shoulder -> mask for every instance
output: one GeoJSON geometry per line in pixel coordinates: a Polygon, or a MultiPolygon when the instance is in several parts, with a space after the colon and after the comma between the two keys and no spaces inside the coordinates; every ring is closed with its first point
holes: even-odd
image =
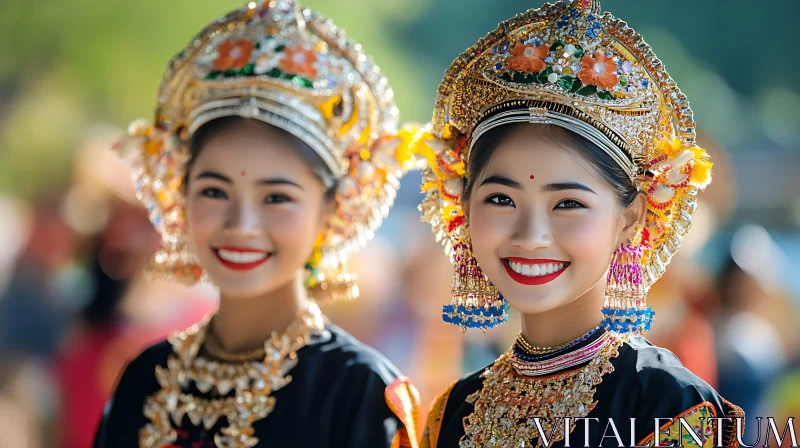
{"type": "Polygon", "coordinates": [[[494,364],[494,362],[486,367],[465,375],[450,386],[448,402],[457,403],[466,402],[468,396],[482,389],[483,383],[483,378],[482,376],[486,370],[491,368],[494,364]]]}
{"type": "Polygon", "coordinates": [[[642,403],[653,402],[659,402],[662,408],[673,409],[679,412],[691,406],[704,401],[719,402],[719,396],[715,390],[703,380],[683,366],[677,357],[668,350],[654,345],[642,336],[632,336],[629,342],[620,347],[618,358],[612,362],[619,377],[623,378],[642,403]]]}
{"type": "Polygon", "coordinates": [[[330,334],[329,338],[323,342],[308,347],[308,355],[318,358],[332,372],[336,371],[344,373],[349,377],[371,378],[382,383],[387,386],[400,377],[400,372],[388,359],[375,349],[361,342],[338,326],[328,323],[326,328],[330,334]]]}
{"type": "Polygon", "coordinates": [[[126,446],[132,440],[136,440],[136,433],[146,422],[143,413],[144,404],[147,397],[157,390],[159,386],[155,376],[155,369],[157,365],[166,365],[168,357],[172,351],[171,345],[166,341],[162,341],[147,348],[127,365],[119,379],[115,392],[107,404],[96,436],[95,447],[126,446]]]}
{"type": "Polygon", "coordinates": [[[173,353],[173,346],[166,340],[162,340],[146,348],[136,357],[131,361],[130,366],[136,366],[136,368],[145,368],[150,367],[155,368],[156,365],[166,365],[168,357],[173,353]]]}
{"type": "Polygon", "coordinates": [[[668,428],[681,418],[696,423],[697,427],[702,427],[709,437],[713,438],[714,426],[705,419],[713,417],[720,418],[725,417],[729,418],[744,417],[741,408],[725,400],[706,382],[684,367],[676,356],[668,350],[654,345],[641,336],[633,336],[629,342],[620,347],[618,359],[613,360],[617,381],[613,383],[625,388],[624,399],[631,400],[625,408],[636,410],[638,440],[643,433],[646,441],[654,436],[653,427],[656,418],[663,422],[662,429],[668,428]],[[641,418],[646,423],[642,429],[638,422],[641,418]]]}
{"type": "Polygon", "coordinates": [[[470,395],[481,390],[483,382],[482,374],[494,364],[466,375],[454,382],[435,399],[429,411],[422,437],[421,447],[426,448],[436,447],[445,428],[451,432],[454,426],[460,431],[462,418],[472,412],[472,405],[467,399],[470,395]],[[453,422],[457,423],[451,426],[453,422]]]}
{"type": "Polygon", "coordinates": [[[172,353],[172,346],[165,340],[164,340],[146,348],[126,365],[118,382],[117,390],[134,387],[137,389],[141,389],[151,382],[155,382],[155,367],[158,365],[166,366],[169,355],[172,353]]]}
{"type": "Polygon", "coordinates": [[[324,340],[306,347],[307,351],[300,355],[306,358],[300,365],[315,366],[314,370],[326,374],[307,377],[308,383],[314,383],[317,388],[325,391],[326,400],[336,406],[339,425],[347,434],[340,437],[351,442],[347,446],[381,446],[390,441],[397,441],[392,446],[413,446],[417,439],[416,429],[419,412],[419,394],[408,378],[402,376],[394,365],[375,349],[359,341],[338,326],[329,323],[325,326],[328,332],[324,340]]]}

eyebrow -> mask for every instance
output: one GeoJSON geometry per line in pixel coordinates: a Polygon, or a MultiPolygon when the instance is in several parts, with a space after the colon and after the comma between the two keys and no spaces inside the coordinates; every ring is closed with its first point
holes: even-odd
{"type": "Polygon", "coordinates": [[[205,178],[216,179],[226,183],[232,183],[231,179],[219,173],[210,171],[204,171],[197,175],[195,179],[201,179],[205,178]]]}
{"type": "Polygon", "coordinates": [[[553,183],[545,185],[542,188],[543,191],[548,192],[556,192],[568,190],[579,190],[586,191],[595,194],[597,193],[586,185],[576,182],[561,182],[559,183],[553,183]]]}
{"type": "MultiPolygon", "coordinates": [[[[302,186],[286,178],[271,178],[267,179],[262,179],[255,182],[260,185],[287,185],[295,187],[301,190],[304,190],[302,186]]],[[[195,178],[198,179],[206,178],[211,179],[215,179],[230,184],[234,182],[228,177],[219,173],[211,171],[203,171],[195,178]]]]}
{"type": "Polygon", "coordinates": [[[481,186],[489,184],[497,184],[505,186],[516,189],[522,189],[521,184],[513,180],[503,176],[497,175],[492,175],[483,180],[480,185],[481,186]]]}
{"type": "Polygon", "coordinates": [[[301,190],[304,190],[302,186],[288,179],[284,178],[272,178],[268,179],[262,179],[256,182],[260,185],[286,185],[295,187],[301,190]]]}
{"type": "MultiPolygon", "coordinates": [[[[556,192],[570,190],[579,190],[589,192],[593,194],[597,194],[596,192],[587,186],[578,182],[573,182],[563,182],[547,184],[542,187],[542,191],[547,192],[556,192]]],[[[499,175],[492,175],[483,180],[480,185],[481,186],[489,184],[497,184],[520,190],[523,188],[520,183],[509,178],[499,175]]]]}

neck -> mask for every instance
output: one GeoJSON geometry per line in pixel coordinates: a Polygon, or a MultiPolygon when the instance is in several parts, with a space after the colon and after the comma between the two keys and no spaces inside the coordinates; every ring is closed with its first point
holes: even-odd
{"type": "Polygon", "coordinates": [[[261,296],[250,298],[230,298],[221,293],[219,309],[211,321],[212,330],[225,351],[236,353],[247,351],[263,346],[265,340],[269,338],[273,332],[282,333],[296,318],[305,308],[309,299],[302,280],[302,275],[298,274],[296,278],[282,287],[261,296]]]}
{"type": "Polygon", "coordinates": [[[582,296],[561,307],[541,313],[526,313],[521,315],[521,332],[526,341],[532,345],[539,347],[551,347],[566,343],[582,336],[602,322],[602,309],[605,290],[605,276],[601,281],[582,296]]]}

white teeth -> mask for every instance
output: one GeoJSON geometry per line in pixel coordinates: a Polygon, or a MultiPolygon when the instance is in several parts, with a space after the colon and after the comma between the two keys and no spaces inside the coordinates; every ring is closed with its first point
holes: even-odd
{"type": "Polygon", "coordinates": [[[224,260],[231,262],[238,263],[251,263],[263,260],[267,258],[268,254],[264,252],[245,252],[231,251],[220,249],[218,249],[217,252],[220,257],[224,260]]]}
{"type": "Polygon", "coordinates": [[[523,275],[532,277],[548,275],[559,271],[563,269],[566,263],[535,264],[531,265],[512,261],[507,262],[513,271],[523,275]]]}

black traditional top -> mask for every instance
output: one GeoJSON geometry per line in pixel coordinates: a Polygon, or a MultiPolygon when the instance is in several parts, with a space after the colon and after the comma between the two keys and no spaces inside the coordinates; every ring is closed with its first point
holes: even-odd
{"type": "MultiPolygon", "coordinates": [[[[297,352],[298,364],[288,373],[293,378],[289,384],[273,393],[275,408],[267,417],[253,423],[254,434],[258,439],[257,447],[281,448],[312,447],[316,448],[416,446],[411,417],[415,414],[414,399],[397,399],[396,394],[408,394],[413,388],[391,363],[375,350],[361,343],[337,326],[327,323],[326,330],[297,352]],[[405,409],[400,409],[399,402],[406,403],[405,409]],[[412,432],[406,433],[406,425],[412,427],[412,432]]],[[[126,368],[113,397],[107,408],[96,437],[95,448],[139,447],[139,431],[152,421],[143,414],[146,399],[161,388],[154,374],[156,366],[166,367],[174,348],[166,340],[147,349],[126,368]]],[[[216,448],[214,437],[224,425],[225,418],[221,418],[209,431],[201,425],[193,425],[188,416],[172,423],[179,437],[170,448],[216,448]]],[[[191,393],[204,397],[219,396],[216,388],[205,394],[193,387],[191,393]]]]}
{"type": "MultiPolygon", "coordinates": [[[[727,421],[720,430],[708,417],[744,417],[742,409],[726,401],[710,386],[681,365],[677,357],[668,350],[654,346],[642,336],[632,336],[619,346],[617,355],[609,359],[613,370],[603,375],[591,398],[594,403],[582,420],[571,422],[570,442],[572,446],[610,447],[627,446],[654,446],[655,418],[660,418],[660,438],[662,445],[667,446],[680,438],[682,442],[674,446],[715,446],[720,433],[723,447],[736,447],[735,427],[727,421]],[[701,443],[697,443],[687,432],[679,434],[679,417],[683,417],[699,436],[701,443]],[[630,418],[637,418],[632,428],[630,418]],[[584,438],[587,424],[589,438],[584,438]]],[[[474,443],[465,436],[465,430],[475,409],[475,399],[485,386],[484,372],[490,373],[497,363],[504,362],[503,356],[486,369],[467,375],[451,385],[434,403],[423,435],[421,447],[449,448],[463,446],[504,446],[497,442],[474,443]]],[[[494,428],[482,428],[478,433],[489,433],[493,430],[519,431],[514,427],[516,422],[505,422],[511,429],[503,429],[503,422],[499,422],[494,428]]],[[[568,351],[576,351],[601,337],[605,332],[600,331],[568,351]]],[[[556,391],[557,400],[567,401],[575,397],[564,397],[563,391],[556,391]]],[[[491,403],[489,407],[505,406],[506,402],[502,399],[491,403]]],[[[529,439],[530,446],[541,446],[541,440],[529,439]]],[[[560,448],[565,446],[565,440],[550,445],[560,448]]],[[[583,367],[579,366],[566,372],[576,372],[583,367]]],[[[529,377],[523,381],[536,381],[529,377]]],[[[578,415],[566,415],[573,418],[578,415]]]]}

